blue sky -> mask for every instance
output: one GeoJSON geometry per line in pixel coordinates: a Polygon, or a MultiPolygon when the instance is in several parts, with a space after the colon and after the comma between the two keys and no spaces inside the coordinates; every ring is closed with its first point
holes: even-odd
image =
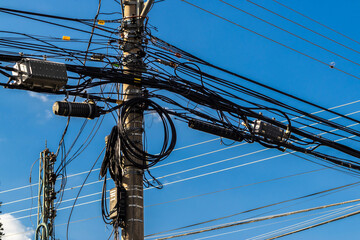
{"type": "MultiPolygon", "coordinates": [[[[323,168],[318,165],[290,155],[278,156],[284,153],[274,150],[266,150],[258,144],[235,144],[230,147],[223,144],[214,136],[189,129],[182,122],[176,122],[178,133],[177,150],[167,159],[151,172],[166,185],[163,190],[149,189],[145,191],[145,233],[150,234],[236,213],[253,208],[313,193],[357,181],[357,178],[334,170],[328,169],[264,183],[259,182],[323,168]],[[235,189],[202,196],[194,196],[230,188],[235,189]],[[165,165],[180,160],[185,160],[175,164],[165,165]]],[[[328,108],[348,103],[354,103],[337,109],[342,114],[354,113],[353,118],[359,119],[359,95],[360,80],[329,67],[273,42],[199,10],[179,0],[168,0],[156,4],[149,14],[150,22],[158,31],[152,30],[153,34],[214,64],[251,78],[328,108]]],[[[2,220],[9,225],[6,239],[24,239],[33,237],[33,226],[29,217],[30,211],[15,212],[33,207],[32,214],[36,214],[36,199],[10,203],[36,195],[37,187],[29,188],[8,192],[1,192],[28,185],[31,166],[45,146],[45,141],[51,151],[55,152],[67,119],[53,115],[51,109],[53,102],[65,99],[61,96],[45,95],[16,90],[0,89],[0,148],[1,154],[0,183],[0,201],[4,202],[2,220]]],[[[216,13],[248,28],[329,64],[333,61],[337,68],[359,77],[357,65],[236,10],[217,0],[188,0],[191,2],[216,13]]],[[[98,171],[93,172],[87,182],[92,183],[84,188],[78,203],[83,205],[75,207],[70,226],[70,239],[107,239],[113,229],[102,222],[99,198],[102,185],[98,180],[98,171]]],[[[356,40],[360,38],[360,32],[355,30],[360,2],[352,1],[319,0],[287,1],[281,2],[356,40]]],[[[77,18],[93,18],[96,13],[98,0],[31,1],[15,0],[3,2],[0,7],[11,8],[77,18]]],[[[228,0],[234,5],[355,62],[360,62],[359,54],[280,18],[246,1],[228,0]]],[[[193,236],[184,239],[247,239],[326,214],[325,209],[317,215],[303,214],[304,218],[294,219],[297,215],[280,219],[224,229],[193,236]]],[[[298,201],[251,213],[241,215],[208,224],[208,226],[241,220],[262,214],[268,215],[334,203],[358,198],[359,187],[353,187],[324,197],[298,201]]],[[[87,40],[90,36],[66,29],[15,17],[0,13],[1,30],[15,31],[44,36],[60,37],[64,35],[87,40]]],[[[358,215],[290,236],[283,239],[355,239],[359,233],[356,224],[360,219],[358,215]]],[[[106,116],[94,139],[86,150],[67,167],[68,176],[89,170],[104,146],[104,137],[109,134],[115,123],[111,116],[106,116]]],[[[313,22],[271,1],[253,1],[359,52],[360,45],[313,22]]],[[[69,178],[66,192],[55,222],[57,239],[65,239],[66,223],[75,196],[86,175],[80,174],[69,178]]],[[[72,118],[66,142],[69,147],[85,120],[72,118]]],[[[158,142],[156,134],[156,119],[150,116],[147,131],[149,146],[158,142]]],[[[102,1],[102,12],[120,11],[120,7],[113,1],[102,1]]],[[[311,112],[317,110],[271,93],[273,97],[311,112]]],[[[85,140],[97,121],[92,119],[87,125],[77,147],[85,140]]],[[[85,50],[84,46],[70,41],[59,45],[85,50]]],[[[38,177],[38,164],[35,163],[32,173],[32,179],[36,184],[38,177]]],[[[214,72],[230,80],[241,81],[228,76],[214,72]]],[[[320,113],[323,118],[332,118],[330,114],[320,113]]],[[[336,122],[348,125],[348,121],[340,119],[336,122]]],[[[100,168],[101,158],[94,168],[100,168]]],[[[344,141],[354,147],[359,145],[344,141]]],[[[2,77],[1,82],[7,82],[6,78],[2,77]]],[[[246,85],[258,90],[254,85],[246,85]]],[[[31,220],[36,223],[36,215],[31,220]]]]}

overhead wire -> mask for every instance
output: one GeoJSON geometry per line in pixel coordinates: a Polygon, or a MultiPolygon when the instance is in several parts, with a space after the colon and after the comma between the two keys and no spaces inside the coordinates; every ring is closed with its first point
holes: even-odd
{"type": "Polygon", "coordinates": [[[300,229],[299,229],[295,231],[280,235],[280,236],[273,237],[268,239],[269,240],[271,240],[286,236],[296,233],[300,232],[313,228],[317,227],[333,222],[337,221],[353,216],[358,215],[360,212],[360,210],[353,212],[339,217],[316,224],[300,229]]]}
{"type": "Polygon", "coordinates": [[[246,1],[258,7],[279,17],[297,25],[313,33],[326,39],[335,43],[352,51],[356,53],[360,54],[360,51],[358,51],[348,46],[337,41],[332,38],[325,36],[325,35],[318,32],[297,22],[286,17],[261,5],[260,4],[250,0],[248,0],[246,1]]]}
{"type": "Polygon", "coordinates": [[[276,0],[271,0],[274,2],[296,13],[318,24],[340,35],[356,43],[360,44],[360,42],[338,31],[316,20],[292,8],[276,0]]]}
{"type": "MultiPolygon", "coordinates": [[[[221,120],[217,120],[220,122],[221,121],[230,125],[232,122],[230,121],[234,121],[229,115],[229,117],[224,115],[222,112],[218,112],[219,114],[219,119],[221,120]]],[[[348,130],[354,132],[352,133],[356,133],[352,130],[340,127],[340,125],[333,125],[333,126],[336,130],[337,128],[341,130],[348,130]]],[[[64,141],[61,145],[63,146],[62,149],[65,155],[63,156],[66,156],[65,145],[64,141]]],[[[197,85],[199,86],[203,86],[204,88],[204,83],[202,79],[203,75],[203,73],[200,74],[201,78],[201,85],[197,85]]],[[[91,80],[90,81],[86,81],[84,85],[80,87],[88,86],[86,85],[89,84],[91,80]]],[[[194,74],[194,72],[189,71],[187,76],[190,76],[194,74]]],[[[200,113],[193,110],[191,112],[196,115],[197,114],[199,114],[200,113]]],[[[214,94],[215,97],[215,92],[210,92],[210,88],[208,93],[214,94]]],[[[65,163],[61,169],[66,169],[65,165],[65,163]]],[[[324,155],[319,154],[318,157],[323,157],[324,155]]],[[[186,68],[185,69],[184,71],[188,71],[190,69],[186,68]]],[[[178,117],[183,116],[185,116],[185,115],[177,115],[178,117]]],[[[183,83],[187,84],[188,82],[183,81],[183,83]]],[[[200,67],[198,71],[199,72],[201,72],[200,67]]],[[[149,73],[149,77],[151,77],[151,73],[149,73]]],[[[185,119],[189,119],[187,116],[185,117],[185,119]]],[[[170,153],[174,148],[173,146],[171,150],[170,153]]],[[[223,95],[228,94],[224,92],[223,95]]],[[[196,96],[197,97],[201,98],[200,96],[196,96]]],[[[96,86],[95,84],[91,86],[96,86]]],[[[70,147],[70,151],[71,149],[73,147],[70,147]]],[[[209,117],[209,119],[211,118],[208,116],[205,117],[209,117]]],[[[165,76],[165,73],[164,75],[161,76],[165,76]]],[[[188,109],[185,110],[189,110],[189,107],[188,109]]],[[[195,98],[195,95],[193,97],[195,98]]],[[[212,95],[207,95],[210,96],[212,95]]],[[[231,95],[226,95],[229,96],[231,95]]],[[[289,123],[290,125],[290,120],[289,123]]],[[[87,54],[86,52],[85,54],[87,54]]],[[[197,98],[196,100],[198,100],[197,98]]],[[[205,114],[203,115],[205,116],[205,114]]],[[[331,132],[330,130],[329,132],[331,132]]],[[[344,139],[346,139],[345,137],[344,139]]],[[[300,150],[299,148],[298,150],[300,150]]],[[[316,154],[315,156],[317,156],[316,154]]],[[[93,29],[94,31],[94,28],[93,29]]],[[[89,48],[88,49],[89,51],[89,48]]],[[[87,70],[88,72],[88,69],[87,70]]],[[[286,114],[285,115],[286,117],[286,114]]]]}
{"type": "MultiPolygon", "coordinates": [[[[247,163],[245,163],[226,168],[211,172],[209,172],[191,177],[166,183],[165,182],[164,186],[186,181],[194,179],[201,177],[210,175],[226,171],[245,166],[265,161],[279,157],[285,156],[291,154],[297,157],[310,161],[310,160],[298,155],[294,154],[294,152],[288,152],[286,153],[277,155],[257,160],[247,163]]],[[[264,150],[260,150],[237,156],[225,159],[212,163],[210,163],[210,165],[216,164],[220,162],[228,161],[260,152],[268,150],[269,149],[262,149],[264,150]]],[[[7,205],[20,202],[22,201],[29,200],[33,198],[36,198],[38,196],[33,196],[35,197],[26,198],[9,202],[4,203],[3,205],[7,205]]],[[[178,170],[177,172],[159,177],[159,179],[166,178],[164,177],[172,176],[179,173],[178,170]]],[[[65,191],[72,190],[78,188],[83,185],[79,185],[79,186],[72,187],[62,190],[65,191]]],[[[98,183],[103,181],[96,180],[98,181],[91,182],[84,185],[85,186],[86,186],[98,183]]],[[[228,147],[220,150],[227,150],[231,148],[238,146],[236,145],[234,146],[228,147]]],[[[194,168],[198,169],[203,167],[209,165],[208,163],[207,165],[204,165],[200,166],[194,168]]],[[[184,172],[193,171],[193,167],[190,169],[182,171],[184,172]]],[[[203,156],[203,154],[202,154],[194,156],[196,157],[203,156]]],[[[337,139],[341,141],[346,139],[337,139]]],[[[89,171],[87,171],[83,173],[89,173],[89,171]]],[[[189,158],[185,158],[186,161],[189,158]]],[[[152,190],[152,187],[148,188],[152,190]]],[[[195,157],[190,157],[192,159],[195,157]]],[[[220,151],[216,150],[215,152],[220,151]]],[[[190,145],[188,146],[192,146],[194,145],[190,145]]]]}
{"type": "MultiPolygon", "coordinates": [[[[207,140],[200,142],[192,144],[177,148],[176,148],[172,151],[177,151],[186,149],[192,147],[215,141],[220,139],[218,138],[212,138],[214,139],[207,140]]],[[[34,184],[25,185],[18,187],[13,188],[1,191],[0,190],[0,194],[1,194],[14,191],[23,189],[29,187],[38,185],[38,183],[34,183],[34,184]]],[[[89,173],[89,171],[85,171],[81,172],[69,175],[66,177],[68,178],[81,175],[89,173]]],[[[97,168],[92,171],[99,171],[100,169],[101,168],[97,168]]]]}
{"type": "MultiPolygon", "coordinates": [[[[290,216],[294,214],[298,214],[327,208],[332,207],[343,205],[360,201],[360,199],[355,199],[353,200],[352,200],[336,203],[324,205],[321,206],[304,209],[298,210],[293,211],[284,213],[276,214],[268,216],[253,218],[237,221],[232,222],[219,225],[212,226],[200,229],[196,229],[186,233],[171,235],[173,236],[163,237],[157,236],[157,240],[162,240],[175,238],[188,236],[203,233],[222,229],[241,225],[258,222],[277,218],[281,217],[290,216]]],[[[360,204],[355,204],[357,205],[353,205],[353,206],[357,206],[360,204]]]]}
{"type": "Polygon", "coordinates": [[[217,218],[188,225],[156,233],[150,234],[144,237],[148,237],[178,230],[180,230],[212,222],[217,221],[228,218],[251,212],[270,207],[289,202],[292,202],[297,200],[304,199],[315,196],[341,189],[345,189],[343,188],[358,186],[360,182],[358,181],[348,184],[347,184],[333,188],[328,189],[314,193],[301,196],[285,200],[270,204],[259,207],[254,208],[236,213],[222,217],[217,218]]]}
{"type": "MultiPolygon", "coordinates": [[[[66,237],[68,240],[69,233],[69,229],[71,217],[75,206],[81,192],[88,178],[92,172],[92,171],[99,159],[103,153],[105,149],[105,146],[98,156],[91,168],[89,172],[84,180],[82,185],[79,190],[77,196],[76,196],[74,201],[68,218],[68,222],[66,232],[66,237]]],[[[101,0],[100,1],[101,3],[101,0]]]]}
{"type": "MultiPolygon", "coordinates": [[[[272,237],[268,238],[268,236],[270,236],[279,232],[294,228],[318,221],[322,220],[326,218],[332,217],[354,210],[354,208],[359,208],[359,204],[355,204],[355,205],[334,210],[333,212],[308,220],[304,221],[300,223],[293,224],[293,225],[276,230],[260,235],[250,238],[252,240],[259,239],[265,237],[267,237],[267,239],[275,239],[284,236],[288,235],[305,230],[315,227],[320,226],[326,223],[332,222],[334,219],[318,224],[313,225],[309,227],[306,227],[302,229],[291,232],[292,233],[285,234],[271,238],[272,237]]],[[[347,214],[339,218],[334,218],[338,220],[351,216],[355,214],[347,214]]],[[[358,211],[352,212],[356,214],[360,211],[358,211]]]]}
{"type": "MultiPolygon", "coordinates": [[[[323,50],[335,55],[343,59],[356,65],[360,66],[360,63],[359,63],[348,58],[344,56],[326,48],[307,39],[289,31],[270,22],[266,20],[248,12],[225,1],[223,0],[217,0],[235,9],[253,17],[274,27],[291,35],[304,41],[317,47],[322,49],[323,50]]],[[[356,51],[358,53],[360,53],[360,52],[356,51]]],[[[346,45],[341,45],[344,46],[346,45]]]]}
{"type": "MultiPolygon", "coordinates": [[[[266,224],[258,225],[259,226],[245,228],[233,231],[229,231],[213,235],[202,237],[194,239],[195,240],[200,240],[212,238],[226,235],[240,232],[244,231],[258,228],[268,226],[287,222],[292,221],[303,218],[307,217],[314,216],[321,214],[322,213],[312,213],[314,214],[304,215],[306,216],[297,217],[289,219],[279,221],[266,224]]],[[[331,212],[335,210],[331,210],[329,211],[324,211],[327,212],[331,212]]]]}
{"type": "MultiPolygon", "coordinates": [[[[185,0],[180,0],[199,9],[224,20],[234,25],[244,29],[251,32],[255,34],[271,41],[289,49],[302,55],[318,62],[329,67],[330,66],[329,63],[327,63],[323,61],[309,55],[293,48],[289,46],[279,42],[255,31],[245,27],[228,19],[214,13],[198,6],[185,0]]],[[[333,69],[334,69],[359,80],[360,80],[360,77],[345,71],[334,66],[333,69]]]]}
{"type": "MultiPolygon", "coordinates": [[[[200,197],[209,195],[219,193],[226,191],[237,189],[249,186],[252,186],[264,183],[272,182],[274,181],[281,180],[293,177],[304,175],[304,174],[317,173],[317,172],[329,169],[330,168],[322,168],[320,169],[312,170],[298,173],[275,178],[262,181],[243,185],[237,186],[230,188],[222,189],[215,191],[191,196],[173,200],[165,202],[158,203],[144,206],[145,208],[152,207],[156,206],[185,200],[200,197]]],[[[78,199],[81,199],[101,194],[101,192],[97,192],[89,194],[83,196],[79,196],[78,199]]],[[[27,208],[27,209],[16,210],[11,212],[6,213],[8,214],[14,214],[31,210],[31,208],[27,208]]],[[[64,200],[63,199],[62,203],[74,201],[75,199],[76,198],[72,198],[64,200]]]]}

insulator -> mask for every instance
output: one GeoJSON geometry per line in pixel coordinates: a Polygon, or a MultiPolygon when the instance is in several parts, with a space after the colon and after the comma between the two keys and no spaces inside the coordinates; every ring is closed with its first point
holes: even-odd
{"type": "Polygon", "coordinates": [[[236,141],[242,141],[243,137],[240,132],[227,128],[215,125],[216,124],[209,123],[202,121],[193,119],[189,121],[188,126],[191,128],[205,132],[236,141]]]}
{"type": "Polygon", "coordinates": [[[100,116],[100,107],[93,103],[81,103],[62,101],[58,101],[54,103],[53,108],[53,113],[57,115],[64,116],[81,117],[86,118],[93,119],[100,116]]]}

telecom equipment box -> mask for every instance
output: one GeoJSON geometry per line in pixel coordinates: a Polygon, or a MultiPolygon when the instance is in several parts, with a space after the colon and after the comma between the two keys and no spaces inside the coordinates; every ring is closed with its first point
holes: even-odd
{"type": "Polygon", "coordinates": [[[51,89],[55,91],[64,87],[67,83],[68,79],[66,69],[66,65],[62,63],[58,63],[42,60],[25,58],[20,61],[16,63],[14,67],[15,71],[12,72],[13,77],[15,78],[13,84],[17,85],[21,85],[27,87],[32,88],[51,89]]]}
{"type": "Polygon", "coordinates": [[[285,133],[284,129],[278,127],[260,120],[255,120],[254,123],[254,133],[262,136],[266,138],[282,142],[283,141],[285,141],[285,133]]]}

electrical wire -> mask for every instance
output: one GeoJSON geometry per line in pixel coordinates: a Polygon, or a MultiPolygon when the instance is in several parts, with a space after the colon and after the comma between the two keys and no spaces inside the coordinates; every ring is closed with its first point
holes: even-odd
{"type": "Polygon", "coordinates": [[[328,25],[323,24],[316,20],[307,16],[292,8],[291,8],[284,4],[276,0],[271,0],[274,2],[294,12],[314,22],[334,32],[354,42],[360,44],[360,42],[355,40],[340,32],[334,29],[327,26],[328,25]]]}
{"type": "MultiPolygon", "coordinates": [[[[253,17],[274,27],[291,35],[302,40],[315,46],[321,49],[337,56],[343,59],[356,65],[360,66],[360,63],[359,63],[348,58],[343,56],[343,55],[337,53],[311,41],[305,38],[291,32],[285,29],[274,24],[246,11],[227,2],[223,0],[218,0],[221,2],[235,9],[253,17]]],[[[360,52],[356,51],[358,53],[360,53],[360,52]]],[[[341,45],[344,46],[346,45],[341,45]]]]}
{"type": "Polygon", "coordinates": [[[352,48],[337,41],[318,32],[299,23],[275,12],[261,5],[250,0],[248,0],[246,1],[260,8],[277,16],[301,27],[302,28],[307,30],[330,41],[335,43],[352,51],[356,53],[360,54],[360,52],[352,48]]]}
{"type": "MultiPolygon", "coordinates": [[[[212,138],[214,139],[207,140],[193,144],[187,145],[182,147],[176,148],[172,151],[177,151],[186,149],[197,146],[207,143],[215,141],[220,139],[218,138],[212,138]]],[[[20,190],[25,188],[34,186],[38,185],[38,183],[34,183],[34,184],[25,185],[18,187],[5,190],[1,191],[0,190],[0,194],[1,194],[14,191],[20,190]]],[[[85,171],[81,172],[73,174],[67,176],[67,178],[71,178],[72,177],[81,175],[89,173],[89,171],[85,171]]],[[[93,170],[93,172],[101,170],[99,169],[101,168],[97,168],[93,170]]]]}
{"type": "MultiPolygon", "coordinates": [[[[360,199],[353,199],[355,200],[351,200],[343,202],[324,205],[321,206],[304,209],[289,212],[283,213],[267,216],[255,218],[252,218],[244,220],[232,222],[214,226],[208,227],[204,229],[196,229],[190,232],[186,233],[173,235],[168,237],[165,237],[157,238],[158,240],[162,240],[175,238],[187,236],[217,230],[246,224],[273,219],[281,217],[289,216],[295,214],[318,210],[341,205],[352,203],[360,201],[360,199]]],[[[357,206],[360,204],[356,204],[352,206],[357,206]]]]}
{"type": "Polygon", "coordinates": [[[241,214],[247,213],[251,212],[270,207],[289,202],[292,202],[297,200],[304,199],[315,196],[330,192],[337,190],[346,188],[352,186],[358,186],[360,183],[359,181],[344,185],[337,187],[328,189],[314,193],[305,195],[282,201],[274,203],[259,207],[236,213],[226,216],[208,220],[202,222],[196,223],[181,227],[160,232],[152,234],[150,234],[144,237],[148,237],[161,234],[168,232],[184,229],[216,221],[240,215],[241,214]]]}

